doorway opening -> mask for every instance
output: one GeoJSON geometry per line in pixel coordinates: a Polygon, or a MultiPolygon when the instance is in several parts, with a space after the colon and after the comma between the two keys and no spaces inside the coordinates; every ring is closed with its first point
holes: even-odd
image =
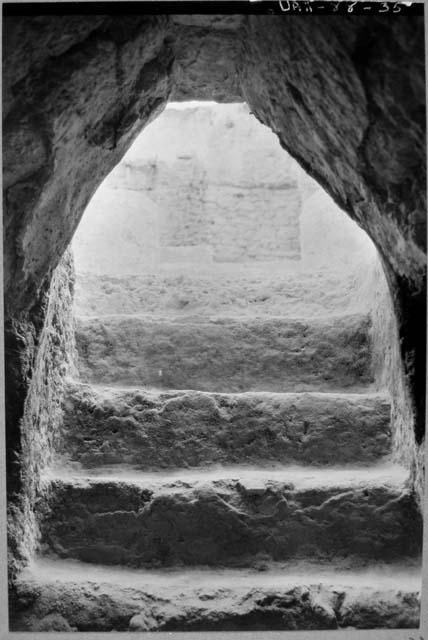
{"type": "MultiPolygon", "coordinates": [[[[416,502],[402,490],[410,478],[403,455],[404,390],[394,368],[400,357],[390,294],[378,255],[372,241],[286,153],[271,130],[259,123],[245,104],[171,103],[137,140],[93,196],[73,239],[75,355],[63,402],[60,436],[49,472],[48,506],[41,520],[41,552],[30,568],[47,584],[53,579],[65,593],[70,583],[84,585],[88,576],[111,584],[121,598],[142,568],[144,588],[155,601],[158,613],[149,617],[144,607],[113,623],[108,610],[99,626],[79,622],[79,630],[214,629],[205,610],[189,614],[214,577],[225,582],[227,610],[220,615],[222,629],[242,628],[236,617],[257,628],[337,628],[338,623],[364,629],[366,617],[356,608],[328,613],[338,585],[345,589],[362,571],[384,598],[387,585],[405,586],[399,622],[411,626],[418,620],[421,540],[421,521],[416,502]],[[246,614],[237,598],[241,588],[254,588],[254,580],[265,595],[272,588],[297,590],[290,621],[253,598],[246,614]],[[315,576],[330,606],[319,611],[310,587],[304,606],[298,590],[315,576]],[[181,618],[175,621],[177,592],[181,618]]],[[[371,624],[385,625],[385,617],[375,596],[370,607],[371,624]]],[[[373,586],[363,585],[360,596],[366,598],[373,586]]],[[[213,611],[225,603],[213,596],[213,611]]],[[[67,625],[75,623],[71,612],[65,618],[67,625]]]]}
{"type": "MultiPolygon", "coordinates": [[[[78,316],[134,314],[160,319],[237,317],[250,319],[283,317],[318,321],[326,317],[369,313],[373,301],[368,294],[367,283],[377,272],[381,287],[385,286],[374,245],[365,233],[337,207],[325,193],[281,147],[272,131],[258,122],[245,104],[171,103],[157,120],[146,129],[100,187],[89,205],[74,237],[73,248],[77,274],[75,308],[78,316]]],[[[154,363],[154,379],[147,380],[148,385],[186,388],[186,381],[166,380],[168,367],[162,368],[154,363]]],[[[126,373],[121,374],[102,359],[100,366],[110,371],[111,380],[130,382],[126,373]]],[[[246,383],[237,381],[233,391],[247,391],[246,383]]],[[[283,390],[282,374],[278,373],[278,390],[283,390]]]]}
{"type": "MultiPolygon", "coordinates": [[[[355,609],[332,613],[316,610],[311,589],[304,607],[299,596],[287,622],[280,606],[273,622],[270,608],[254,601],[245,615],[237,601],[238,585],[272,589],[270,579],[298,589],[316,576],[329,603],[338,584],[353,582],[362,570],[381,591],[387,584],[417,591],[420,557],[420,518],[415,504],[402,492],[409,475],[401,458],[400,408],[391,396],[394,357],[398,359],[398,341],[394,345],[393,312],[385,279],[373,242],[335,204],[280,146],[275,135],[255,119],[245,104],[171,104],[141,135],[94,195],[74,236],[76,349],[75,374],[68,382],[64,402],[61,446],[51,471],[54,481],[49,514],[42,523],[42,544],[49,554],[36,562],[38,574],[82,583],[93,570],[110,583],[106,566],[116,565],[126,583],[134,581],[136,568],[145,568],[144,580],[161,614],[151,617],[142,611],[128,618],[125,629],[213,629],[206,612],[189,613],[214,576],[227,582],[227,613],[221,616],[223,629],[235,628],[237,615],[258,628],[332,628],[338,625],[364,627],[366,618],[355,609]],[[175,599],[183,612],[177,623],[166,610],[175,599]]],[[[415,624],[419,607],[417,595],[398,605],[405,624],[415,624]]],[[[370,613],[383,625],[378,599],[373,598],[370,613]]],[[[213,596],[213,609],[224,603],[213,596]]],[[[372,586],[360,590],[365,598],[372,586]]]]}

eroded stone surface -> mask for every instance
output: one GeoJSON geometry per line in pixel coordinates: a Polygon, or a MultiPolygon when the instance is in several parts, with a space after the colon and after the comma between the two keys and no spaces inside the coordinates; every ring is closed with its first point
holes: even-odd
{"type": "Polygon", "coordinates": [[[209,322],[158,321],[136,316],[118,316],[77,319],[76,340],[79,356],[79,370],[83,381],[117,385],[124,384],[175,389],[193,389],[219,392],[329,390],[362,388],[374,381],[371,369],[370,322],[368,316],[351,315],[323,320],[300,321],[277,318],[257,320],[220,319],[209,322]]]}
{"type": "Polygon", "coordinates": [[[364,303],[357,294],[361,284],[355,273],[334,273],[322,270],[313,272],[299,269],[290,269],[288,265],[272,263],[263,271],[244,265],[239,269],[230,270],[217,265],[215,269],[198,264],[197,268],[184,268],[179,264],[149,275],[102,275],[90,273],[77,273],[74,303],[76,316],[99,316],[115,314],[138,314],[156,317],[180,316],[189,317],[244,316],[263,317],[270,316],[318,318],[333,314],[357,311],[354,301],[358,300],[358,310],[362,311],[364,303]]]}
{"type": "Polygon", "coordinates": [[[192,391],[156,393],[139,389],[119,390],[70,383],[64,405],[63,438],[60,452],[68,459],[87,468],[112,464],[126,464],[145,470],[201,466],[209,464],[240,464],[299,463],[312,465],[371,464],[390,452],[390,404],[382,395],[345,395],[321,393],[287,394],[254,393],[242,394],[212,394],[192,391]]]}
{"type": "Polygon", "coordinates": [[[413,570],[404,570],[398,567],[386,572],[337,572],[330,566],[273,566],[263,572],[240,570],[190,570],[147,572],[99,567],[75,562],[39,560],[21,576],[17,586],[17,605],[12,617],[13,631],[65,630],[86,631],[155,631],[312,630],[348,628],[416,628],[419,623],[420,600],[419,596],[420,576],[413,570]]]}
{"type": "Polygon", "coordinates": [[[167,18],[160,16],[129,16],[120,18],[82,16],[65,27],[62,20],[25,17],[11,18],[9,36],[5,45],[5,66],[16,70],[12,76],[6,75],[6,97],[4,106],[6,139],[5,150],[5,210],[5,290],[12,286],[13,292],[7,301],[8,312],[30,305],[48,270],[55,266],[66,247],[89,200],[108,169],[117,163],[139,130],[163,107],[171,86],[169,74],[174,54],[164,41],[167,18]],[[20,47],[27,47],[22,62],[16,64],[15,57],[20,47]],[[19,272],[24,276],[25,285],[20,287],[13,280],[19,272]],[[52,46],[56,28],[56,39],[64,43],[64,47],[52,46]],[[29,52],[37,46],[37,55],[32,58],[29,52]]]}
{"type": "Polygon", "coordinates": [[[358,563],[401,560],[407,557],[417,557],[421,551],[421,520],[412,497],[401,484],[388,475],[373,478],[361,471],[359,482],[352,473],[336,482],[321,472],[302,482],[297,473],[283,471],[283,479],[272,479],[273,473],[268,470],[265,475],[219,473],[211,478],[205,474],[194,477],[190,475],[163,480],[158,476],[138,476],[133,480],[116,478],[56,479],[51,480],[46,518],[42,525],[42,549],[56,553],[60,556],[98,563],[140,566],[207,565],[216,566],[253,566],[256,555],[260,553],[273,560],[303,559],[347,559],[358,563]]]}
{"type": "Polygon", "coordinates": [[[50,290],[44,291],[38,304],[37,315],[19,322],[5,323],[5,395],[8,417],[11,421],[11,428],[7,430],[7,464],[8,512],[9,576],[12,581],[21,564],[31,557],[37,537],[37,517],[34,511],[34,502],[43,491],[40,475],[45,466],[49,464],[57,444],[62,413],[61,408],[65,378],[72,373],[72,364],[74,349],[74,330],[72,313],[73,273],[71,256],[67,254],[56,269],[50,290]]]}

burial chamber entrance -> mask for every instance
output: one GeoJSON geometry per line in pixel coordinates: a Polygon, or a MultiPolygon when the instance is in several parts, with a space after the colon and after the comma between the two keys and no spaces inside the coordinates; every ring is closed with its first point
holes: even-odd
{"type": "MultiPolygon", "coordinates": [[[[407,309],[423,309],[424,263],[415,244],[421,239],[408,221],[406,235],[409,251],[402,253],[402,229],[382,219],[382,198],[398,197],[398,190],[376,193],[370,137],[351,159],[336,136],[347,127],[338,115],[336,135],[320,111],[307,114],[311,85],[304,96],[295,89],[303,79],[296,69],[286,81],[286,101],[282,105],[268,92],[262,70],[251,85],[247,74],[266,67],[262,24],[270,24],[279,43],[286,33],[264,17],[145,17],[131,27],[125,19],[120,30],[108,20],[96,21],[78,63],[68,48],[46,93],[53,97],[52,130],[37,148],[35,122],[7,116],[13,157],[18,133],[35,155],[27,155],[26,172],[6,189],[6,283],[20,283],[13,298],[6,287],[6,328],[11,564],[11,625],[24,630],[207,630],[417,626],[419,617],[422,467],[421,386],[415,349],[415,317],[407,309]],[[150,59],[132,80],[119,79],[121,104],[95,105],[87,92],[81,106],[69,104],[74,83],[87,82],[90,64],[96,68],[98,49],[108,52],[110,41],[127,73],[135,73],[135,54],[151,41],[150,59]],[[227,593],[226,602],[202,606],[196,593],[210,588],[214,577],[227,593]],[[371,158],[356,187],[346,189],[355,158],[371,158]],[[114,604],[100,615],[95,591],[87,596],[89,572],[102,599],[108,592],[114,604]],[[309,177],[305,168],[370,235],[378,249],[309,177]],[[168,96],[182,101],[170,105],[130,147],[131,138],[164,106],[168,96]],[[208,114],[211,139],[203,154],[194,150],[208,114]],[[233,54],[234,74],[228,74],[228,62],[214,57],[220,40],[233,54]],[[361,605],[374,587],[386,592],[361,615],[361,605]],[[87,201],[91,201],[73,240],[76,274],[67,248],[87,201]],[[25,223],[17,220],[16,196],[30,211],[25,223]],[[242,597],[242,590],[254,589],[255,576],[263,576],[257,597],[242,597]],[[226,103],[185,106],[188,96],[226,103]],[[42,154],[52,154],[49,168],[33,170],[42,154]],[[360,570],[368,572],[356,592],[349,593],[360,570]],[[283,151],[271,129],[299,161],[300,166],[283,151]],[[116,163],[116,167],[91,200],[95,187],[116,163]],[[322,154],[340,149],[341,163],[322,154]],[[7,253],[10,237],[23,249],[7,253]],[[52,611],[52,599],[61,595],[62,606],[52,611]],[[243,69],[240,55],[254,47],[243,69]],[[312,140],[302,124],[313,120],[312,140]],[[324,594],[321,608],[311,583],[324,594]],[[281,124],[281,110],[287,108],[288,125],[281,124]],[[236,153],[252,141],[244,158],[236,153]],[[29,606],[28,590],[39,593],[29,606]],[[43,236],[47,252],[36,251],[43,236]],[[223,163],[224,149],[235,164],[223,163]],[[396,614],[384,603],[392,597],[396,614]],[[155,135],[161,142],[153,158],[155,135]],[[156,605],[146,608],[147,593],[156,605]],[[272,584],[277,585],[272,608],[272,584]]],[[[373,90],[388,71],[379,62],[378,79],[363,74],[357,47],[371,43],[369,23],[332,22],[327,30],[315,19],[310,32],[328,51],[327,39],[343,50],[346,32],[354,37],[342,107],[366,80],[373,90]]],[[[287,24],[294,43],[310,48],[301,55],[316,63],[304,29],[287,24]]],[[[30,80],[11,91],[11,115],[18,89],[31,100],[30,80]]],[[[425,190],[416,191],[417,171],[412,171],[412,198],[419,204],[425,190]]],[[[53,71],[43,60],[36,64],[36,75],[53,71]]],[[[402,28],[390,26],[389,38],[404,38],[402,28]]],[[[31,38],[31,21],[18,25],[31,38]]],[[[421,126],[415,112],[406,125],[421,126]]],[[[24,168],[16,159],[11,168],[18,174],[24,168]]],[[[372,107],[381,125],[384,113],[372,107]]],[[[377,45],[386,36],[379,26],[377,45]]],[[[382,56],[393,55],[385,44],[382,56]]]]}

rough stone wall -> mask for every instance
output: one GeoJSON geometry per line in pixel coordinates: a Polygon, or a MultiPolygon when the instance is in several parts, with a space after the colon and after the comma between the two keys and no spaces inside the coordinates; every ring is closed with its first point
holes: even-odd
{"type": "Polygon", "coordinates": [[[58,350],[67,343],[67,332],[59,313],[50,334],[49,287],[53,277],[53,298],[56,292],[54,271],[69,243],[80,217],[96,188],[111,168],[117,163],[136,134],[162,107],[171,88],[170,71],[173,55],[164,39],[167,17],[135,16],[119,19],[102,16],[63,16],[10,18],[4,26],[3,55],[3,212],[5,321],[7,478],[9,522],[10,577],[29,554],[38,536],[33,511],[35,500],[42,489],[40,485],[41,466],[49,456],[42,445],[52,423],[41,424],[48,414],[56,416],[52,404],[62,391],[56,366],[51,377],[42,370],[49,358],[51,339],[56,339],[58,350]]]}
{"type": "Polygon", "coordinates": [[[373,363],[375,374],[376,389],[388,389],[391,402],[391,424],[392,430],[393,458],[410,471],[409,482],[413,488],[420,508],[423,509],[424,491],[424,474],[425,470],[424,453],[425,443],[418,443],[414,431],[410,427],[415,422],[414,409],[409,390],[410,386],[401,359],[398,328],[392,300],[383,268],[379,258],[375,255],[372,260],[361,266],[359,296],[362,300],[369,301],[372,322],[373,363]]]}
{"type": "MultiPolygon", "coordinates": [[[[8,474],[11,494],[9,502],[9,558],[10,577],[12,578],[22,562],[25,562],[30,557],[38,539],[38,527],[33,507],[44,493],[43,483],[41,479],[42,471],[50,462],[59,437],[59,427],[62,414],[61,404],[65,377],[72,371],[74,358],[74,326],[72,316],[73,285],[74,285],[72,257],[68,251],[54,272],[49,292],[46,293],[40,306],[40,328],[28,323],[14,326],[15,335],[19,335],[25,347],[20,353],[21,363],[14,362],[18,373],[18,365],[22,363],[22,352],[26,355],[26,379],[21,379],[19,393],[9,399],[8,411],[16,410],[14,417],[20,424],[19,428],[20,438],[14,442],[8,442],[9,470],[15,469],[15,473],[8,474]],[[17,414],[20,407],[23,406],[23,415],[17,414]]],[[[13,354],[7,352],[10,343],[6,345],[7,365],[13,365],[13,354]]],[[[7,383],[12,384],[11,370],[6,369],[7,383]]]]}
{"type": "Polygon", "coordinates": [[[141,273],[156,269],[160,263],[180,261],[229,262],[299,259],[307,266],[335,269],[354,268],[375,254],[375,247],[368,237],[299,166],[280,146],[274,134],[258,123],[244,104],[193,106],[169,107],[139,136],[122,161],[110,174],[97,191],[86,210],[73,241],[77,270],[100,274],[141,273]],[[112,256],[111,248],[114,244],[116,249],[112,256]]]}
{"type": "Polygon", "coordinates": [[[121,18],[101,16],[63,17],[23,17],[10,17],[5,27],[4,56],[3,140],[4,182],[4,244],[6,313],[16,313],[32,306],[46,275],[51,274],[69,243],[87,203],[109,170],[116,165],[137,133],[161,110],[171,89],[172,50],[165,41],[168,18],[164,16],[125,16],[121,18]]]}
{"type": "Polygon", "coordinates": [[[255,115],[278,132],[281,142],[326,189],[369,233],[390,265],[411,279],[415,268],[419,278],[425,266],[426,237],[420,231],[425,222],[425,109],[423,20],[385,21],[380,18],[328,19],[316,17],[312,20],[277,20],[273,17],[250,16],[245,23],[245,52],[250,62],[244,67],[243,92],[255,115]],[[402,228],[394,211],[405,199],[404,184],[411,212],[402,228]],[[397,241],[404,231],[407,242],[397,241]],[[278,69],[286,69],[281,82],[278,69]]]}
{"type": "Polygon", "coordinates": [[[261,126],[249,112],[248,106],[242,104],[216,105],[181,109],[170,107],[148,128],[129,150],[124,159],[109,176],[107,182],[112,188],[140,190],[158,205],[162,214],[160,225],[160,241],[162,246],[203,246],[210,247],[215,261],[234,261],[300,258],[299,219],[301,200],[297,179],[302,170],[280,146],[276,137],[267,127],[261,126]],[[263,211],[263,224],[259,218],[263,211]]]}

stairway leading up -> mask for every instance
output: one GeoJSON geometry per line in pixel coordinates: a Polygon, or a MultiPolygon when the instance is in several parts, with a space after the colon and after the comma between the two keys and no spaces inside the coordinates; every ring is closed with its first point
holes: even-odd
{"type": "MultiPolygon", "coordinates": [[[[241,287],[248,287],[246,300],[225,295],[235,277],[230,273],[218,278],[193,277],[191,302],[156,304],[142,293],[169,288],[160,276],[116,281],[112,290],[117,302],[109,307],[106,283],[100,281],[97,300],[84,315],[81,306],[76,328],[80,378],[69,382],[64,403],[63,436],[57,462],[45,477],[49,498],[42,520],[40,555],[21,576],[17,588],[34,595],[29,606],[18,614],[20,628],[53,624],[81,631],[142,630],[260,630],[417,627],[419,615],[421,519],[410,491],[405,470],[391,462],[390,400],[373,383],[371,315],[319,295],[320,275],[301,275],[302,293],[293,315],[299,275],[276,291],[274,305],[264,305],[262,287],[272,291],[272,276],[236,274],[241,287]],[[133,291],[133,304],[118,309],[118,291],[133,291]],[[313,303],[306,318],[302,313],[304,295],[313,303]],[[228,301],[213,308],[213,301],[228,301]]],[[[334,291],[345,294],[339,276],[334,291]]]]}

